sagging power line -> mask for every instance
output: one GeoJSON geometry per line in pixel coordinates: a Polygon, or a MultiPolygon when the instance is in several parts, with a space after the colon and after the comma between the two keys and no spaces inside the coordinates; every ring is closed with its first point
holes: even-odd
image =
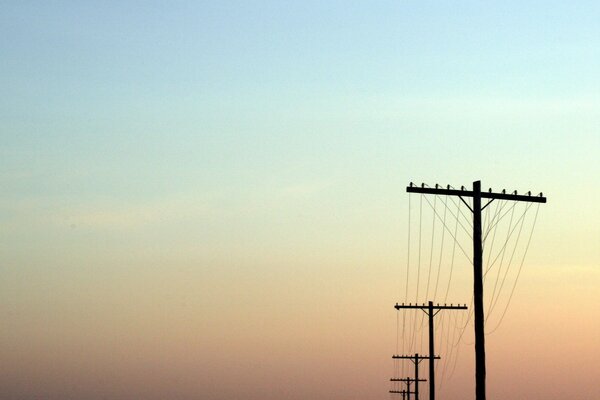
{"type": "MultiPolygon", "coordinates": [[[[475,350],[476,366],[476,400],[485,400],[486,396],[485,381],[486,372],[485,357],[485,341],[483,289],[484,278],[483,261],[484,242],[492,228],[496,226],[502,217],[498,213],[488,220],[488,229],[484,236],[482,232],[482,211],[488,207],[493,201],[500,200],[508,202],[546,203],[546,199],[541,193],[537,196],[532,196],[530,191],[525,195],[518,195],[516,191],[508,194],[505,190],[499,193],[481,191],[481,181],[474,181],[472,190],[467,190],[462,186],[460,190],[449,187],[443,188],[436,184],[435,188],[427,187],[423,183],[420,188],[411,183],[406,189],[408,193],[431,194],[435,195],[433,206],[427,201],[434,211],[432,235],[432,244],[436,219],[442,220],[443,232],[450,234],[454,240],[454,246],[458,245],[463,254],[468,257],[467,253],[457,240],[457,233],[459,224],[473,240],[473,255],[474,287],[473,297],[474,311],[475,350]],[[439,195],[450,197],[458,197],[457,212],[451,213],[455,218],[456,222],[454,233],[447,227],[446,220],[448,208],[446,201],[443,217],[437,213],[436,202],[439,195]],[[460,201],[468,208],[472,215],[472,236],[464,226],[463,219],[468,220],[460,210],[460,201]],[[482,199],[488,199],[487,203],[482,206],[482,199]],[[471,199],[470,205],[465,199],[471,199]]],[[[435,387],[431,380],[435,377],[430,364],[430,397],[435,391],[435,387]]],[[[509,229],[509,235],[502,249],[501,264],[504,259],[506,246],[514,230],[509,229]]],[[[496,290],[495,286],[490,307],[492,310],[497,303],[496,290]]],[[[418,262],[421,266],[421,226],[419,232],[419,243],[418,262]]],[[[430,256],[427,290],[428,295],[431,273],[431,264],[432,256],[430,256]]],[[[408,282],[410,262],[410,251],[407,266],[407,283],[406,292],[408,295],[408,282]]],[[[420,267],[417,271],[417,298],[419,293],[420,267]]],[[[501,322],[514,292],[514,285],[507,305],[501,317],[501,322]]],[[[501,291],[508,272],[507,268],[502,280],[499,290],[501,291]]],[[[421,224],[423,195],[421,197],[419,215],[421,224]]],[[[511,214],[511,225],[514,211],[514,204],[509,210],[511,214]]],[[[531,238],[531,233],[523,257],[523,261],[527,251],[531,238]]],[[[487,267],[486,275],[496,261],[487,267]]],[[[410,217],[409,219],[409,251],[410,249],[410,217]]],[[[517,240],[520,236],[523,224],[521,223],[517,240]]],[[[452,267],[454,262],[454,248],[452,254],[452,267]]],[[[520,273],[523,262],[521,263],[517,277],[520,273]]],[[[410,195],[409,197],[409,217],[410,215],[410,195]]],[[[430,338],[433,337],[430,325],[430,338]]],[[[498,276],[502,275],[498,267],[498,276]]],[[[510,258],[511,262],[514,255],[514,251],[510,258]]],[[[526,211],[522,217],[524,220],[526,211]]],[[[430,350],[430,356],[434,351],[430,350]]]]}

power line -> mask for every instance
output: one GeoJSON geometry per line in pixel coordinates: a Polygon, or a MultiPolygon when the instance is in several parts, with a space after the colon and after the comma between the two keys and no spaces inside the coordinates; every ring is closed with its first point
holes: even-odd
{"type": "MultiPolygon", "coordinates": [[[[493,200],[506,200],[545,203],[547,199],[541,195],[532,197],[530,192],[526,195],[518,195],[516,191],[508,195],[504,189],[501,193],[493,193],[491,189],[487,192],[481,192],[481,181],[474,181],[472,191],[464,190],[464,186],[459,190],[447,188],[439,188],[437,184],[435,188],[426,188],[423,183],[420,188],[415,186],[411,183],[407,188],[407,192],[440,195],[455,196],[465,203],[473,214],[473,252],[474,284],[475,345],[476,361],[476,400],[486,400],[486,387],[485,342],[483,291],[483,257],[482,212],[493,200]],[[472,204],[467,203],[464,198],[472,199],[472,204]],[[488,203],[482,206],[482,199],[487,199],[488,203]]],[[[433,212],[437,215],[435,208],[433,212]]]]}

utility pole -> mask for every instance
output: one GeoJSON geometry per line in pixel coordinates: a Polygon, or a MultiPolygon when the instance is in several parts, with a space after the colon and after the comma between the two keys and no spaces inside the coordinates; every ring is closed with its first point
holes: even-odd
{"type": "Polygon", "coordinates": [[[476,400],[486,400],[486,390],[485,386],[486,380],[485,345],[483,290],[483,266],[481,211],[496,199],[503,200],[546,203],[546,199],[541,193],[537,196],[532,196],[530,191],[525,195],[518,195],[516,191],[508,195],[504,189],[501,193],[494,193],[490,188],[488,192],[481,192],[481,181],[474,181],[472,191],[465,190],[462,186],[461,190],[453,189],[448,185],[445,189],[436,184],[434,188],[426,187],[423,183],[420,188],[411,184],[405,189],[410,193],[433,194],[437,195],[458,196],[463,203],[473,212],[473,255],[474,277],[474,311],[476,378],[476,400]],[[465,201],[463,197],[471,197],[473,201],[473,208],[465,201]],[[481,199],[490,199],[482,208],[481,199]]]}
{"type": "MultiPolygon", "coordinates": [[[[414,356],[404,355],[393,355],[392,358],[395,359],[406,359],[410,360],[414,363],[415,369],[415,400],[419,400],[419,390],[418,381],[427,381],[423,379],[419,379],[419,364],[422,360],[427,359],[429,360],[431,358],[428,356],[420,356],[417,352],[414,356]]],[[[434,356],[433,359],[440,359],[440,356],[434,356]]]]}
{"type": "MultiPolygon", "coordinates": [[[[415,383],[415,388],[413,393],[415,394],[415,400],[419,400],[419,396],[418,383],[420,382],[424,382],[427,380],[423,379],[419,379],[417,374],[414,379],[408,378],[391,378],[390,381],[393,382],[405,382],[409,383],[408,380],[409,380],[415,383]]],[[[395,358],[399,358],[401,357],[397,357],[395,358]]],[[[410,387],[407,388],[410,389],[410,387]]]]}
{"type": "MultiPolygon", "coordinates": [[[[389,381],[405,382],[407,386],[407,390],[400,391],[390,390],[389,393],[400,393],[405,392],[407,396],[406,400],[410,400],[410,394],[414,394],[416,392],[411,392],[410,390],[410,386],[413,382],[417,381],[413,378],[412,378],[406,377],[408,378],[393,378],[389,381]]],[[[425,380],[420,380],[423,381],[425,380]]]]}
{"type": "Polygon", "coordinates": [[[416,392],[411,392],[404,390],[400,391],[394,390],[390,390],[389,393],[396,394],[402,394],[402,399],[405,400],[410,400],[410,394],[414,394],[416,392]],[[407,397],[408,395],[408,399],[407,397]]]}
{"type": "Polygon", "coordinates": [[[394,307],[398,310],[403,309],[420,309],[425,312],[429,320],[429,376],[430,400],[435,400],[435,384],[434,361],[435,357],[434,354],[434,318],[440,310],[455,310],[457,309],[464,310],[468,309],[466,305],[445,305],[434,305],[432,301],[429,301],[428,304],[413,304],[405,305],[404,303],[400,304],[397,303],[394,307]]]}

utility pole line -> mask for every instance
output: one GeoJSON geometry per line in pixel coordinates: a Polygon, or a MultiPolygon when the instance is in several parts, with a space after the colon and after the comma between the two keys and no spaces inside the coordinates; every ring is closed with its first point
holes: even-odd
{"type": "Polygon", "coordinates": [[[435,384],[434,361],[435,357],[434,346],[434,318],[440,310],[455,310],[457,309],[464,310],[468,309],[466,305],[453,305],[455,304],[447,305],[448,304],[440,305],[441,304],[434,305],[432,301],[429,301],[428,304],[401,304],[397,304],[393,307],[398,310],[403,309],[420,309],[425,312],[429,320],[429,374],[430,400],[435,400],[435,384]]]}
{"type": "MultiPolygon", "coordinates": [[[[405,392],[407,396],[406,400],[410,400],[410,394],[415,394],[416,392],[415,391],[411,392],[410,389],[410,385],[414,382],[419,382],[416,379],[407,377],[408,378],[393,378],[389,380],[391,381],[404,382],[407,386],[407,390],[400,391],[390,390],[389,393],[400,393],[405,392]]],[[[421,381],[426,381],[422,379],[421,379],[421,381]]]]}
{"type": "MultiPolygon", "coordinates": [[[[419,363],[424,359],[430,360],[430,356],[422,356],[417,353],[414,355],[393,355],[392,358],[395,359],[407,359],[413,362],[415,367],[415,400],[419,400],[419,388],[418,383],[427,380],[419,379],[419,363]]],[[[440,359],[440,356],[434,356],[433,359],[440,359]]]]}
{"type": "Polygon", "coordinates": [[[432,194],[437,195],[458,196],[463,203],[473,212],[473,255],[474,277],[474,313],[476,376],[476,400],[486,400],[486,376],[484,314],[483,293],[483,270],[482,233],[481,214],[482,210],[495,200],[502,200],[547,203],[541,192],[538,196],[532,196],[530,191],[525,195],[518,195],[516,191],[508,195],[504,189],[501,193],[494,193],[490,188],[488,192],[481,192],[481,181],[474,181],[472,191],[465,190],[462,186],[461,190],[451,189],[449,184],[445,189],[436,184],[435,188],[427,187],[423,183],[420,188],[411,184],[405,189],[410,193],[432,194]],[[463,199],[470,196],[473,200],[473,208],[463,199]],[[481,199],[490,199],[482,208],[481,199]]]}
{"type": "Polygon", "coordinates": [[[405,400],[410,400],[410,394],[414,394],[416,392],[411,392],[404,390],[400,391],[394,390],[390,390],[389,393],[396,394],[402,394],[402,399],[405,400]],[[408,395],[408,399],[407,397],[408,395]]]}

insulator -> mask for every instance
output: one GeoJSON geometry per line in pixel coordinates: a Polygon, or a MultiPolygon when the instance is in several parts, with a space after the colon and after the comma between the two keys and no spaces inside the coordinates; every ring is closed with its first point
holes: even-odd
{"type": "Polygon", "coordinates": [[[505,194],[506,193],[506,189],[503,189],[502,192],[502,194],[505,194]]]}
{"type": "Polygon", "coordinates": [[[531,191],[528,191],[527,194],[529,196],[531,196],[531,191]]]}

